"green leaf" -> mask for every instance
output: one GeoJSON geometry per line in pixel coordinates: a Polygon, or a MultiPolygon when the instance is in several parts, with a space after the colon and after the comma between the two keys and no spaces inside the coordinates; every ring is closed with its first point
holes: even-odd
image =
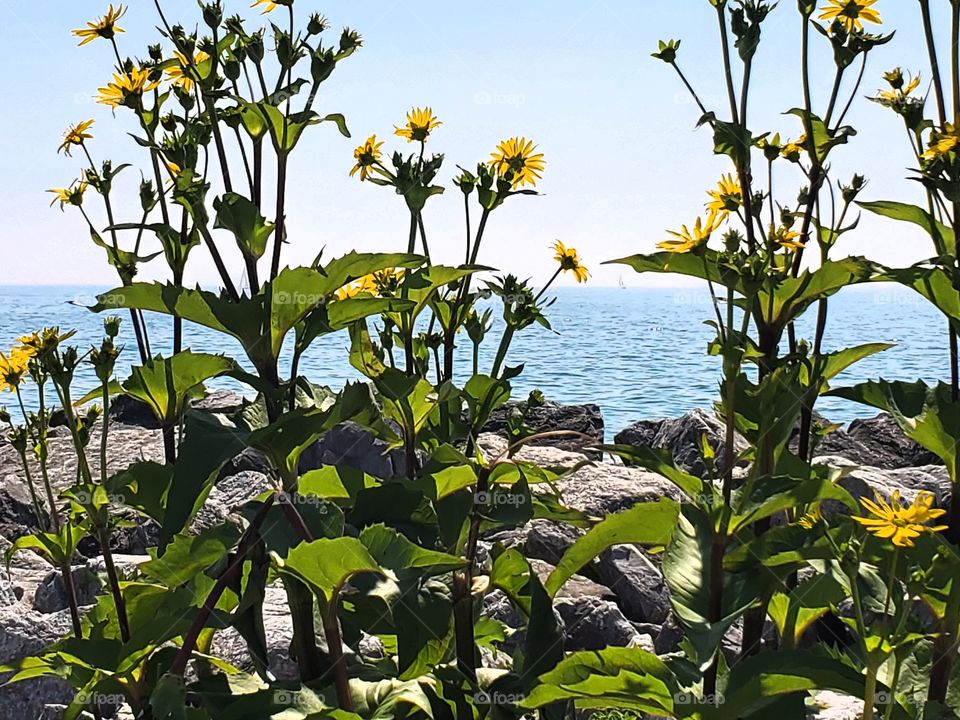
{"type": "Polygon", "coordinates": [[[228,230],[233,234],[241,251],[249,258],[258,259],[262,257],[265,251],[269,237],[273,233],[275,226],[264,218],[255,204],[241,195],[230,192],[215,200],[213,204],[216,214],[215,228],[228,230]]]}
{"type": "Polygon", "coordinates": [[[703,668],[710,663],[725,633],[744,612],[760,598],[764,583],[771,583],[771,578],[758,576],[753,573],[723,573],[722,581],[722,605],[719,619],[711,619],[711,590],[713,579],[712,553],[714,549],[714,533],[710,520],[703,511],[692,505],[684,505],[679,515],[676,528],[663,556],[662,571],[670,590],[671,602],[675,613],[696,652],[696,660],[703,668]]]}
{"type": "Polygon", "coordinates": [[[280,574],[290,574],[308,586],[328,603],[333,600],[344,583],[354,574],[365,572],[383,574],[381,568],[363,544],[355,538],[344,537],[335,539],[320,539],[300,544],[290,552],[279,568],[280,574]]]}
{"type": "Polygon", "coordinates": [[[658,716],[683,717],[675,714],[675,697],[679,691],[677,680],[671,671],[657,656],[638,648],[620,648],[611,647],[598,651],[575,652],[563,659],[555,668],[541,675],[538,682],[519,706],[533,710],[559,701],[573,701],[578,709],[605,708],[613,707],[633,710],[658,716]]]}
{"type": "Polygon", "coordinates": [[[226,374],[236,367],[235,362],[226,356],[197,353],[187,350],[166,358],[159,357],[149,361],[145,365],[132,368],[130,377],[122,383],[123,393],[146,404],[162,424],[174,425],[182,414],[188,400],[194,397],[200,392],[205,381],[226,374]]]}
{"type": "Polygon", "coordinates": [[[240,533],[234,524],[222,524],[205,530],[196,535],[178,535],[167,548],[162,558],[158,558],[155,551],[151,560],[139,566],[140,572],[172,588],[179,587],[224,559],[239,539],[240,533]]]}
{"type": "MultiPolygon", "coordinates": [[[[720,707],[704,709],[703,720],[727,720],[734,717],[742,717],[771,705],[777,698],[797,692],[804,693],[817,690],[831,690],[855,697],[863,698],[865,690],[865,677],[861,670],[843,662],[812,651],[797,650],[791,651],[781,650],[775,653],[766,653],[745,659],[734,667],[728,679],[724,702],[720,707]]],[[[893,710],[893,719],[906,720],[911,716],[897,704],[893,710]]],[[[886,690],[878,686],[878,691],[886,690]]]]}
{"type": "Polygon", "coordinates": [[[140,462],[132,465],[108,479],[106,488],[111,497],[117,499],[122,504],[134,509],[157,522],[162,524],[166,510],[166,499],[173,477],[174,467],[152,462],[140,462]]]}
{"type": "Polygon", "coordinates": [[[215,414],[191,411],[186,414],[184,425],[184,439],[180,446],[166,501],[158,547],[159,554],[162,555],[171,539],[183,530],[203,505],[222,466],[245,449],[247,435],[238,428],[215,414]]]}
{"type": "Polygon", "coordinates": [[[913,289],[929,301],[955,324],[960,322],[960,294],[955,287],[948,263],[940,264],[940,260],[937,259],[900,269],[886,269],[875,279],[879,281],[893,281],[913,289]]]}
{"type": "Polygon", "coordinates": [[[931,387],[920,381],[914,383],[879,381],[866,382],[852,387],[834,389],[826,394],[831,396],[840,397],[884,410],[890,414],[907,436],[942,459],[954,483],[958,482],[956,440],[960,435],[960,405],[952,400],[950,387],[943,382],[931,387]]]}
{"type": "Polygon", "coordinates": [[[827,500],[831,500],[841,503],[851,510],[856,511],[859,507],[848,491],[832,482],[830,478],[816,477],[800,480],[786,476],[774,476],[759,479],[754,483],[746,485],[742,492],[735,493],[732,503],[734,512],[731,522],[731,535],[753,523],[793,508],[827,500]],[[745,494],[750,489],[750,495],[745,494]]]}
{"type": "Polygon", "coordinates": [[[615,545],[631,543],[650,545],[666,545],[670,540],[679,515],[679,504],[672,500],[664,498],[656,503],[641,503],[628,510],[607,517],[575,542],[564,554],[557,566],[548,578],[545,587],[550,596],[554,597],[568,579],[607,549],[615,545]]]}
{"type": "Polygon", "coordinates": [[[704,485],[701,479],[684,471],[678,467],[668,451],[662,449],[624,445],[602,445],[597,450],[618,456],[632,464],[658,474],[670,481],[686,495],[691,498],[697,498],[703,495],[704,485]]]}
{"type": "Polygon", "coordinates": [[[911,223],[923,228],[932,239],[938,255],[955,255],[955,237],[953,229],[942,223],[932,216],[928,211],[914,205],[893,201],[874,201],[872,202],[856,202],[860,207],[876,214],[892,219],[911,223]]]}
{"type": "Polygon", "coordinates": [[[399,577],[413,573],[420,576],[443,574],[464,567],[467,563],[462,558],[445,553],[427,549],[415,544],[393,529],[383,524],[367,526],[360,534],[359,539],[379,565],[395,572],[399,577]]]}
{"type": "Polygon", "coordinates": [[[781,639],[790,630],[793,634],[793,645],[795,646],[809,627],[818,619],[830,611],[832,606],[838,605],[847,597],[844,588],[831,574],[817,574],[800,583],[789,593],[775,593],[768,604],[768,614],[780,633],[781,639]]]}

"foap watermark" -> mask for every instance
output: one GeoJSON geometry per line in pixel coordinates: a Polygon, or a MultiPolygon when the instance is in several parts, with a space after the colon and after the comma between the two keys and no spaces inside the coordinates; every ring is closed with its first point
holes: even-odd
{"type": "Polygon", "coordinates": [[[481,491],[475,493],[475,503],[479,505],[498,507],[496,506],[521,506],[525,505],[527,501],[527,497],[522,494],[518,494],[494,491],[481,491]]]}
{"type": "Polygon", "coordinates": [[[91,706],[103,706],[118,707],[122,705],[126,702],[125,695],[113,693],[115,694],[102,693],[94,691],[82,691],[76,694],[76,701],[84,705],[91,706]]]}
{"type": "Polygon", "coordinates": [[[500,706],[509,705],[515,705],[519,703],[524,699],[524,695],[517,693],[506,693],[495,691],[485,691],[481,690],[474,694],[474,700],[475,704],[480,705],[500,706]]]}
{"type": "Polygon", "coordinates": [[[299,292],[287,292],[283,291],[276,293],[273,297],[273,303],[277,305],[317,306],[325,301],[325,295],[299,292]]]}
{"type": "Polygon", "coordinates": [[[698,704],[717,706],[725,704],[725,697],[722,693],[710,694],[701,696],[691,692],[679,692],[674,695],[674,704],[678,706],[684,706],[698,704]]]}
{"type": "Polygon", "coordinates": [[[482,90],[474,93],[474,102],[478,105],[495,105],[519,107],[525,104],[526,100],[524,95],[517,93],[499,93],[482,90]]]}

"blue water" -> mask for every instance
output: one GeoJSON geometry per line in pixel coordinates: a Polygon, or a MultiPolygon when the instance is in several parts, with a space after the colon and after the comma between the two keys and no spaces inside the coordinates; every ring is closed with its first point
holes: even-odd
{"type": "MultiPolygon", "coordinates": [[[[516,398],[537,387],[550,399],[566,403],[594,402],[602,406],[608,437],[637,419],[679,415],[693,408],[708,406],[716,399],[720,362],[705,353],[713,331],[702,323],[714,315],[706,289],[558,288],[556,303],[547,311],[554,333],[536,326],[517,337],[507,364],[525,363],[525,371],[514,383],[516,398]]],[[[831,300],[825,350],[869,342],[897,343],[895,348],[859,363],[835,380],[836,386],[874,378],[935,381],[949,375],[945,321],[916,294],[892,284],[847,289],[831,300]]],[[[102,335],[101,318],[70,302],[89,304],[100,289],[79,287],[0,287],[0,349],[6,349],[23,333],[51,325],[78,330],[74,342],[83,348],[99,342],[102,335]]],[[[359,377],[347,360],[349,342],[345,332],[319,340],[302,360],[301,369],[313,382],[337,388],[359,377]]],[[[239,346],[231,339],[189,324],[185,328],[184,346],[198,351],[221,352],[243,360],[239,346]]],[[[824,398],[817,408],[836,423],[874,414],[871,410],[839,399],[824,398]]],[[[153,352],[170,353],[172,320],[163,316],[148,316],[153,352]]],[[[120,339],[128,346],[121,358],[121,371],[138,359],[128,316],[120,339]]],[[[495,328],[481,357],[481,370],[488,372],[500,335],[495,328]]],[[[98,383],[88,370],[77,377],[78,390],[90,390],[98,383]]],[[[811,336],[814,318],[811,312],[800,324],[801,336],[811,336]]],[[[15,404],[11,396],[3,396],[0,403],[15,404]]]]}

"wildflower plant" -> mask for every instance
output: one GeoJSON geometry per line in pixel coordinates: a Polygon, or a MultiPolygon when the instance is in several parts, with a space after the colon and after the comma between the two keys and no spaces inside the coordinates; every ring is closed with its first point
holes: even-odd
{"type": "MultiPolygon", "coordinates": [[[[438,147],[444,124],[430,108],[413,108],[395,129],[392,155],[374,134],[344,159],[344,174],[402,196],[411,220],[397,251],[322,257],[307,267],[285,267],[290,159],[305,133],[325,124],[350,137],[345,117],[320,106],[319,88],[363,43],[359,33],[347,27],[335,35],[319,13],[300,21],[293,1],[257,1],[270,26],[255,29],[241,16],[227,16],[220,1],[200,3],[201,23],[172,24],[157,1],[160,43],[127,57],[120,4],[76,32],[84,48],[116,63],[96,100],[136,120],[141,173],[138,208],[119,207],[114,190],[135,164],[94,160],[95,126],[87,119],[67,128],[58,150],[81,166],[78,180],[51,193],[64,211],[75,209],[118,273],[121,285],[98,298],[94,312],[129,311],[140,357],[126,378],[117,377],[118,317],[108,316],[103,341],[84,355],[62,345],[66,337],[46,330],[3,358],[3,383],[18,391],[28,371],[39,390],[53,390],[65,410],[79,482],[55,496],[44,472],[43,492],[32,485],[39,524],[46,513],[59,522],[15,546],[44,553],[67,573],[78,542],[90,535],[107,551],[111,529],[132,517],[159,525],[159,543],[131,580],[120,580],[108,560],[110,594],[84,613],[74,607],[74,636],[10,667],[13,682],[43,675],[70,676],[80,693],[67,713],[101,712],[87,699],[120,692],[135,717],[257,718],[287,713],[326,717],[522,716],[519,701],[563,656],[560,630],[539,577],[519,552],[498,548],[486,559],[479,552],[479,534],[542,517],[587,526],[590,519],[562,505],[554,482],[563,476],[515,459],[518,449],[537,438],[518,419],[509,451],[491,458],[476,441],[492,412],[507,402],[520,367],[507,364],[513,337],[535,324],[548,327],[549,287],[564,272],[583,283],[590,276],[578,251],[555,241],[555,272],[539,288],[508,273],[482,278],[481,245],[494,211],[513,197],[536,195],[547,164],[534,142],[521,136],[502,141],[473,172],[461,169],[452,183],[462,196],[467,231],[461,266],[434,264],[427,238],[428,218],[450,175],[438,147]],[[331,465],[304,472],[300,457],[325,433],[349,420],[404,455],[396,478],[355,477],[331,465]],[[109,424],[79,407],[120,395],[139,402],[155,416],[163,443],[163,461],[110,468],[109,424]],[[242,518],[197,531],[193,523],[225,464],[247,447],[265,455],[270,489],[238,510],[242,518]],[[505,633],[498,623],[475,622],[486,593],[506,591],[532,629],[522,657],[492,685],[480,668],[480,649],[505,633]],[[261,607],[268,583],[281,583],[289,601],[297,675],[292,693],[270,672],[261,607]],[[299,369],[315,340],[339,331],[350,338],[349,360],[368,380],[336,390],[314,385],[299,369]],[[210,381],[224,376],[245,384],[255,398],[227,419],[190,408],[210,381]],[[189,322],[236,339],[246,356],[238,360],[185,348],[184,327],[189,322]],[[253,672],[243,672],[210,654],[212,636],[221,628],[234,627],[248,644],[253,672]],[[219,291],[185,287],[185,269],[194,252],[208,253],[220,277],[219,291]],[[480,347],[493,333],[489,301],[501,302],[503,323],[493,366],[480,367],[480,347]],[[379,663],[354,651],[363,634],[381,637],[389,656],[379,663]],[[147,329],[161,315],[173,319],[172,345],[158,349],[147,329]],[[139,266],[162,258],[170,272],[166,283],[139,282],[139,266]],[[100,387],[78,398],[73,377],[84,362],[93,368],[100,387]],[[472,362],[462,375],[454,374],[458,343],[472,362]],[[289,367],[280,367],[285,344],[293,346],[289,367]],[[222,681],[247,687],[223,695],[222,681]],[[99,437],[99,463],[88,460],[99,437]],[[242,263],[242,280],[230,269],[242,263]]],[[[28,457],[30,432],[38,433],[36,446],[46,453],[47,409],[43,404],[32,425],[10,428],[11,442],[28,457]]]]}

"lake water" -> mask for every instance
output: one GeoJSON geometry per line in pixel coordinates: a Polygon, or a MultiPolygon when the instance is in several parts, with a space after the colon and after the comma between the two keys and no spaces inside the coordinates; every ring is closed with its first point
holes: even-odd
{"type": "MultiPolygon", "coordinates": [[[[525,371],[514,383],[516,399],[539,387],[549,399],[565,403],[597,403],[602,407],[609,439],[618,430],[639,419],[679,415],[696,407],[707,407],[716,399],[720,362],[705,353],[713,331],[702,323],[713,315],[706,289],[600,288],[557,288],[556,302],[547,312],[555,332],[535,327],[517,337],[507,364],[525,363],[525,371]]],[[[935,381],[949,376],[945,320],[916,294],[894,285],[848,288],[831,300],[825,350],[869,342],[895,343],[897,347],[859,363],[835,381],[836,386],[873,378],[935,381]]],[[[4,311],[0,325],[0,349],[6,349],[23,333],[51,325],[78,330],[74,342],[83,347],[99,343],[102,333],[101,318],[72,303],[91,304],[98,289],[78,287],[0,287],[0,306],[4,311]]],[[[348,336],[343,332],[316,342],[301,363],[301,371],[314,382],[337,388],[359,376],[347,363],[348,336]]],[[[222,352],[242,360],[239,346],[230,338],[187,324],[184,345],[198,351],[222,352]]],[[[824,398],[817,408],[835,422],[876,414],[869,409],[842,400],[824,398]]],[[[148,317],[153,352],[170,353],[171,320],[163,316],[148,317]]],[[[128,316],[120,339],[126,343],[121,372],[138,358],[128,316]]],[[[481,358],[481,370],[489,370],[499,337],[496,327],[481,358]]],[[[78,389],[85,391],[97,385],[89,371],[78,378],[78,389]]],[[[812,336],[813,312],[800,323],[801,336],[812,336]]],[[[0,403],[14,404],[9,396],[0,399],[0,403]]]]}

